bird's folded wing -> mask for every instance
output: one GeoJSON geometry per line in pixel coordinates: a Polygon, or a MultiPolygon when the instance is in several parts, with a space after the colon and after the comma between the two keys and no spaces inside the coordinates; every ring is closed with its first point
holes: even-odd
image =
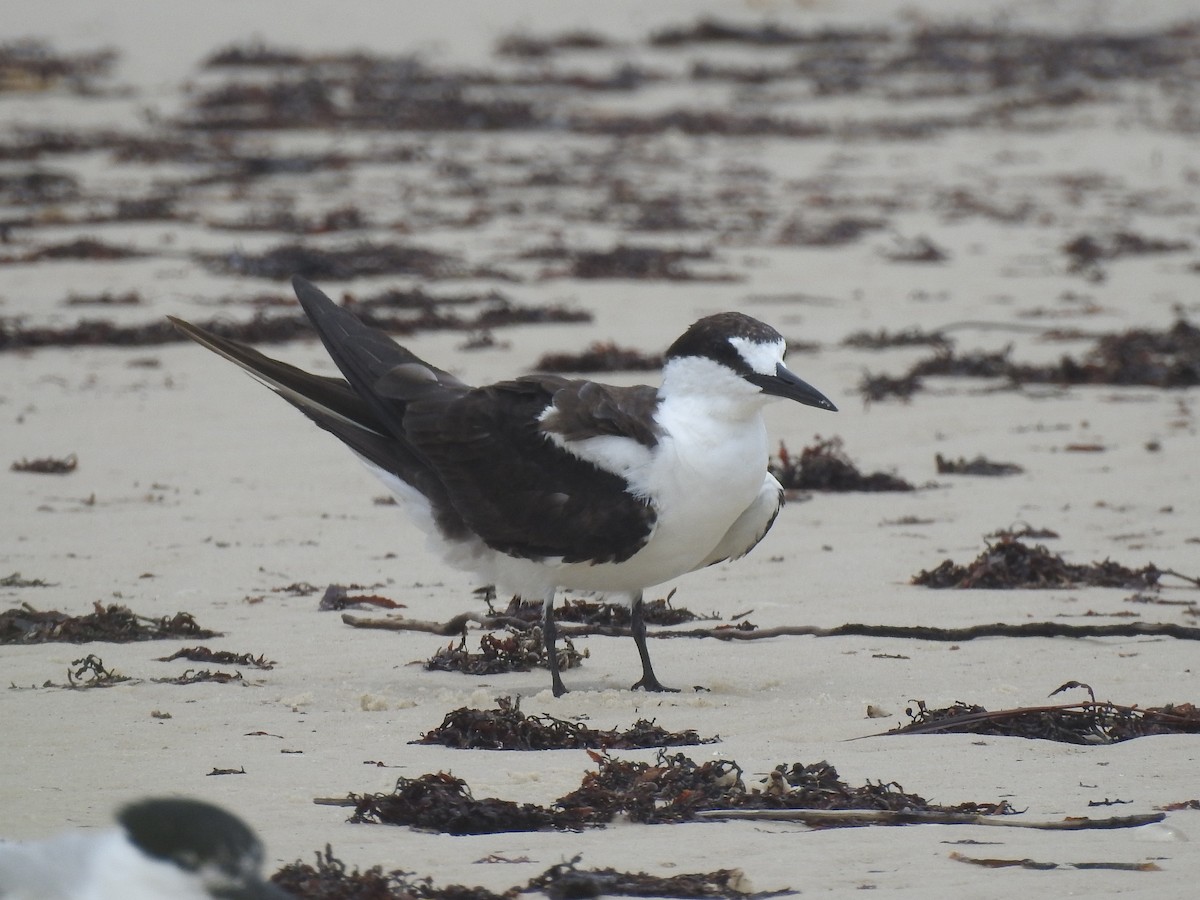
{"type": "Polygon", "coordinates": [[[784,502],[784,491],[776,478],[768,473],[757,497],[732,524],[722,539],[709,555],[697,568],[701,568],[729,559],[737,559],[747,554],[758,544],[773,525],[784,502]]]}
{"type": "Polygon", "coordinates": [[[636,553],[652,535],[656,515],[647,501],[626,491],[626,480],[568,452],[549,438],[540,420],[557,392],[570,383],[556,377],[527,377],[457,394],[409,402],[403,419],[406,438],[436,472],[452,504],[468,526],[491,548],[521,558],[561,558],[565,562],[621,562],[636,553]]]}

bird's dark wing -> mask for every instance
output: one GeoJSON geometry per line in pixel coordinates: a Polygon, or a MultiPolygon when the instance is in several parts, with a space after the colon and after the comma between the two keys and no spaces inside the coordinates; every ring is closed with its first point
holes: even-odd
{"type": "Polygon", "coordinates": [[[625,480],[571,454],[553,442],[538,420],[561,392],[562,403],[549,430],[568,440],[603,434],[628,436],[650,447],[656,440],[653,429],[638,423],[637,411],[653,400],[653,389],[611,388],[549,376],[524,378],[475,390],[411,353],[383,332],[367,326],[304,279],[292,280],[303,308],[345,379],[317,376],[268,357],[247,346],[175,319],[175,324],[191,338],[246,369],[367,460],[414,486],[428,499],[439,527],[447,538],[462,538],[473,532],[493,549],[522,558],[561,557],[568,562],[622,561],[638,551],[653,530],[655,515],[648,503],[625,492],[625,480]]]}
{"type": "Polygon", "coordinates": [[[648,386],[616,387],[583,380],[563,382],[553,393],[553,409],[544,416],[542,423],[544,430],[558,435],[567,442],[602,436],[628,437],[649,448],[657,446],[659,433],[653,414],[658,402],[657,389],[648,386]]]}
{"type": "Polygon", "coordinates": [[[444,395],[408,402],[403,427],[410,442],[437,474],[459,517],[490,547],[510,555],[527,558],[562,557],[565,562],[618,562],[629,558],[645,544],[653,530],[656,514],[646,501],[626,492],[626,480],[575,456],[552,441],[538,420],[562,391],[575,391],[574,382],[552,376],[531,376],[468,391],[448,400],[444,395]]]}

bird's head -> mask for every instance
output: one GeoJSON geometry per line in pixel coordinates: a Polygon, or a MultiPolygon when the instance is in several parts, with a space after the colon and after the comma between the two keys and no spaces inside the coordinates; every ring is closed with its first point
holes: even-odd
{"type": "Polygon", "coordinates": [[[789,370],[784,363],[787,342],[773,327],[739,312],[726,312],[704,317],[696,322],[667,349],[664,361],[664,384],[671,381],[676,390],[681,385],[690,390],[764,400],[775,397],[793,400],[802,404],[835,412],[838,408],[822,393],[789,370]]]}

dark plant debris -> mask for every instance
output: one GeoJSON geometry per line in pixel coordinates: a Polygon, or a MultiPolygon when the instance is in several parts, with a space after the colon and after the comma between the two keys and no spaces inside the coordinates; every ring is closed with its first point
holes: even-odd
{"type": "Polygon", "coordinates": [[[309,59],[298,52],[268,46],[258,39],[244,44],[233,44],[215,51],[201,63],[206,68],[243,67],[290,67],[304,64],[309,59]]]}
{"type": "Polygon", "coordinates": [[[63,303],[68,306],[131,306],[143,304],[143,299],[137,291],[130,291],[120,294],[105,291],[99,294],[80,295],[76,294],[69,295],[63,303]]]}
{"type": "Polygon", "coordinates": [[[667,876],[622,872],[609,867],[584,869],[577,866],[581,859],[578,855],[568,862],[556,864],[541,875],[530,880],[523,892],[541,891],[553,900],[581,900],[585,898],[613,896],[688,898],[724,898],[728,900],[758,900],[790,894],[790,890],[746,892],[743,872],[739,869],[721,869],[705,873],[689,873],[667,876]]]}
{"type": "Polygon", "coordinates": [[[950,807],[934,805],[917,795],[906,793],[895,783],[870,782],[855,788],[841,781],[835,768],[827,763],[778,765],[759,787],[747,788],[737,762],[713,759],[699,764],[682,754],[660,750],[654,762],[623,761],[588,750],[598,769],[586,772],[579,788],[545,807],[493,799],[475,800],[465,782],[446,773],[399,779],[393,793],[348,797],[355,808],[350,821],[403,825],[452,834],[474,834],[555,829],[575,830],[606,825],[619,816],[644,824],[665,824],[692,821],[699,812],[714,810],[777,809],[947,811],[994,815],[1014,813],[1009,803],[965,803],[950,807]]]}
{"type": "MultiPolygon", "coordinates": [[[[10,206],[33,206],[44,204],[62,203],[76,199],[79,192],[79,182],[72,176],[61,173],[36,170],[31,171],[0,174],[0,201],[10,206]]],[[[5,155],[0,153],[0,159],[5,155]]]]}
{"type": "Polygon", "coordinates": [[[955,377],[994,378],[1011,376],[1013,369],[1010,361],[1011,345],[998,352],[977,351],[966,353],[957,353],[947,347],[937,350],[933,356],[917,362],[910,371],[916,377],[930,376],[955,377]]]}
{"type": "Polygon", "coordinates": [[[117,53],[112,50],[105,50],[74,53],[63,53],[55,50],[47,42],[28,38],[0,44],[0,93],[33,91],[64,87],[78,94],[93,94],[99,91],[99,81],[110,73],[117,59],[117,53]]]}
{"type": "Polygon", "coordinates": [[[265,213],[252,213],[240,219],[208,222],[209,227],[220,230],[235,231],[263,231],[302,235],[319,235],[337,232],[363,230],[370,227],[371,223],[363,212],[356,207],[347,205],[309,216],[302,216],[290,210],[275,210],[265,213]]]}
{"type": "Polygon", "coordinates": [[[807,44],[838,43],[843,39],[854,41],[887,41],[887,32],[858,31],[842,32],[834,30],[810,32],[790,29],[773,23],[758,25],[746,25],[706,16],[691,25],[666,27],[651,35],[649,42],[652,46],[667,47],[679,47],[697,44],[728,43],[772,47],[784,46],[791,47],[803,46],[807,44]]]}
{"type": "MultiPolygon", "coordinates": [[[[17,320],[0,318],[0,351],[52,346],[60,347],[86,345],[125,346],[147,346],[186,341],[186,337],[167,318],[139,325],[123,326],[108,320],[84,320],[65,328],[24,327],[17,320]]],[[[387,315],[356,309],[357,316],[369,326],[400,335],[408,335],[424,330],[456,330],[470,332],[513,325],[558,322],[587,322],[592,318],[588,312],[557,306],[536,306],[498,302],[486,306],[473,316],[461,316],[429,310],[415,316],[387,315]]],[[[197,326],[227,338],[249,343],[264,344],[316,337],[310,324],[302,314],[266,316],[259,312],[246,322],[236,323],[223,318],[194,322],[197,326]]]]}
{"type": "Polygon", "coordinates": [[[1068,271],[1075,273],[1097,273],[1100,261],[1109,261],[1126,256],[1169,253],[1189,250],[1192,246],[1186,241],[1176,241],[1148,238],[1132,232],[1120,231],[1100,237],[1088,234],[1080,235],[1062,246],[1062,251],[1068,258],[1068,271]]]}
{"type": "Polygon", "coordinates": [[[989,460],[980,454],[970,461],[960,457],[956,460],[946,458],[939,453],[935,455],[936,470],[939,475],[953,474],[957,475],[994,476],[1004,476],[1024,473],[1024,468],[1017,464],[1009,462],[997,462],[989,460]]]}
{"type": "MultiPolygon", "coordinates": [[[[1182,640],[1200,641],[1200,628],[1168,622],[1131,621],[1116,623],[1077,625],[1058,620],[1011,623],[997,622],[965,627],[909,626],[851,623],[830,627],[806,625],[782,625],[761,628],[746,620],[744,612],[737,615],[733,624],[670,630],[656,630],[648,635],[657,639],[675,639],[737,641],[763,640],[791,636],[820,637],[844,637],[849,636],[959,642],[992,637],[1067,637],[1082,638],[1111,637],[1132,638],[1165,637],[1182,640]]],[[[483,617],[465,612],[442,623],[399,618],[363,619],[343,613],[343,621],[352,627],[396,631],[415,631],[440,635],[462,635],[468,622],[478,622],[488,629],[504,625],[526,631],[530,623],[495,615],[483,617]]],[[[613,637],[629,635],[629,627],[600,624],[562,625],[560,633],[571,638],[595,635],[613,637]]],[[[1162,570],[1161,575],[1179,578],[1195,586],[1200,586],[1200,580],[1171,570],[1162,570]]],[[[1183,613],[1191,616],[1195,611],[1190,603],[1183,613]]]]}
{"type": "Polygon", "coordinates": [[[263,654],[256,657],[249,653],[235,653],[231,651],[214,651],[201,645],[195,647],[183,648],[168,656],[156,658],[157,660],[166,662],[178,659],[183,659],[194,662],[214,663],[220,665],[235,665],[264,670],[271,670],[276,665],[275,661],[266,659],[263,654]]]}
{"type": "Polygon", "coordinates": [[[173,677],[153,678],[153,682],[163,684],[186,685],[201,683],[239,683],[244,684],[244,678],[240,672],[231,673],[222,671],[200,670],[189,669],[178,676],[173,677]]]}
{"type": "MultiPolygon", "coordinates": [[[[588,600],[581,598],[569,598],[555,608],[555,621],[573,623],[591,626],[629,627],[631,620],[631,609],[627,603],[588,600]]],[[[672,605],[671,601],[675,593],[674,589],[665,597],[643,602],[643,618],[647,625],[662,626],[674,626],[694,621],[711,620],[718,618],[715,614],[705,616],[694,613],[686,608],[672,605]]],[[[541,601],[526,601],[514,596],[501,616],[518,620],[533,626],[542,621],[543,607],[541,601]]]]}
{"type": "Polygon", "coordinates": [[[714,257],[710,250],[691,250],[676,248],[664,248],[645,245],[619,245],[609,250],[572,250],[558,245],[527,251],[523,258],[564,262],[566,267],[546,273],[551,276],[584,279],[626,279],[688,281],[692,280],[727,281],[736,279],[731,275],[697,273],[683,264],[689,260],[710,260],[714,257]]]}
{"type": "Polygon", "coordinates": [[[0,612],[0,644],[20,643],[25,644],[52,642],[83,643],[99,641],[120,643],[164,639],[209,639],[220,636],[218,633],[201,628],[190,613],[182,612],[156,619],[135,614],[126,607],[116,604],[105,606],[96,601],[93,613],[82,616],[73,616],[57,611],[38,611],[28,604],[0,612]]]}
{"type": "Polygon", "coordinates": [[[345,248],[335,249],[319,248],[297,243],[285,244],[259,254],[237,251],[224,254],[203,256],[200,261],[215,271],[225,274],[282,280],[298,275],[316,281],[348,280],[354,278],[379,275],[416,275],[426,279],[477,277],[488,273],[472,272],[460,259],[426,248],[396,244],[381,244],[363,241],[345,248]]]}
{"type": "Polygon", "coordinates": [[[68,260],[110,261],[128,259],[142,256],[142,252],[126,247],[119,247],[91,238],[81,238],[67,243],[51,245],[37,249],[18,257],[0,258],[0,264],[68,260]]]}
{"type": "Polygon", "coordinates": [[[1136,385],[1166,388],[1200,386],[1200,329],[1184,319],[1180,319],[1164,330],[1134,329],[1099,337],[1080,360],[1064,355],[1057,364],[1037,365],[1013,362],[1010,347],[995,353],[980,352],[959,354],[950,349],[940,349],[931,357],[914,364],[906,374],[897,377],[865,375],[859,389],[868,400],[879,400],[894,396],[905,400],[923,386],[922,376],[943,376],[1005,379],[1011,388],[1032,384],[1075,385],[1136,385]]]}
{"type": "Polygon", "coordinates": [[[1200,799],[1190,799],[1190,800],[1174,802],[1155,807],[1155,809],[1166,811],[1193,810],[1200,810],[1200,799]]]}
{"type": "Polygon", "coordinates": [[[844,338],[841,342],[843,346],[874,350],[915,346],[931,346],[941,348],[948,348],[952,341],[941,331],[927,331],[919,326],[913,326],[896,332],[890,332],[885,329],[873,332],[864,330],[854,332],[844,338]]]}
{"type": "Polygon", "coordinates": [[[75,454],[60,458],[52,457],[37,458],[32,460],[22,459],[11,464],[10,469],[15,472],[20,472],[42,474],[68,474],[76,470],[79,461],[75,454]]]}
{"type": "Polygon", "coordinates": [[[803,448],[798,459],[792,456],[784,443],[780,443],[778,454],[768,462],[768,471],[777,478],[785,490],[793,491],[860,492],[878,492],[911,491],[915,489],[911,483],[894,475],[878,471],[869,475],[862,473],[846,454],[840,437],[824,439],[817,435],[814,443],[803,448]]]}
{"type": "Polygon", "coordinates": [[[408,874],[398,870],[387,872],[377,865],[363,871],[356,867],[350,871],[345,863],[333,855],[331,847],[327,844],[323,853],[317,852],[315,866],[297,860],[280,868],[271,876],[270,881],[290,894],[308,900],[411,900],[421,897],[458,900],[514,900],[506,895],[498,895],[481,888],[467,889],[456,886],[441,893],[425,880],[410,882],[408,874]]]}
{"type": "Polygon", "coordinates": [[[575,30],[548,37],[541,37],[525,34],[513,34],[501,38],[496,47],[496,53],[501,56],[509,56],[524,59],[543,59],[562,51],[583,51],[609,48],[613,45],[610,40],[598,32],[583,30],[575,30]]]}
{"type": "Polygon", "coordinates": [[[647,354],[634,349],[622,348],[611,342],[593,342],[582,353],[554,352],[544,354],[534,366],[537,371],[557,373],[589,373],[623,371],[656,371],[662,367],[662,355],[647,354]]]}
{"type": "Polygon", "coordinates": [[[622,872],[609,868],[581,868],[579,855],[567,862],[555,864],[523,886],[515,885],[499,894],[485,888],[456,885],[436,887],[430,878],[416,878],[412,874],[396,870],[386,872],[378,865],[365,870],[348,871],[347,865],[334,855],[327,844],[323,853],[317,853],[315,866],[297,861],[283,867],[270,877],[271,882],[293,895],[311,900],[492,900],[514,900],[521,894],[541,892],[553,900],[581,900],[603,896],[663,897],[699,900],[718,898],[725,900],[762,900],[790,892],[782,891],[749,893],[744,890],[743,873],[737,869],[722,869],[706,873],[693,873],[664,876],[622,872]]]}
{"type": "Polygon", "coordinates": [[[89,654],[85,657],[71,662],[74,668],[67,671],[68,687],[74,689],[85,689],[101,687],[109,687],[130,681],[131,679],[105,667],[101,658],[93,654],[89,654]]]}
{"type": "Polygon", "coordinates": [[[813,222],[803,218],[795,218],[787,222],[780,230],[776,238],[777,243],[788,246],[805,246],[826,247],[841,246],[853,243],[869,232],[886,227],[886,223],[880,219],[847,216],[843,216],[827,221],[813,222]]]}
{"type": "Polygon", "coordinates": [[[926,236],[918,236],[916,239],[901,241],[896,249],[885,253],[885,257],[892,262],[928,263],[940,263],[949,259],[949,254],[926,236]]]}
{"type": "MultiPolygon", "coordinates": [[[[537,69],[498,72],[443,68],[412,57],[383,57],[360,53],[308,55],[258,44],[229,47],[208,61],[233,71],[222,84],[195,93],[181,125],[213,132],[299,128],[371,129],[398,132],[568,129],[582,133],[653,134],[676,128],[688,134],[776,134],[803,137],[834,133],[836,125],[749,113],[682,109],[640,114],[614,114],[609,110],[572,109],[563,98],[580,90],[628,91],[661,77],[623,62],[599,76],[557,69],[553,61],[567,52],[612,50],[612,40],[587,31],[552,36],[519,35],[502,40],[496,51],[506,59],[537,63],[537,69]]],[[[976,109],[956,114],[926,114],[910,121],[892,116],[840,126],[851,135],[922,136],[950,129],[1010,123],[1021,114],[1094,102],[1110,96],[1115,79],[1153,83],[1192,76],[1198,54],[1194,29],[1174,26],[1132,35],[1090,31],[1066,34],[968,25],[927,25],[895,31],[881,28],[830,28],[808,31],[707,19],[661,29],[646,42],[660,52],[721,43],[786,50],[788,56],[742,66],[699,59],[692,67],[692,78],[754,85],[784,80],[816,96],[880,95],[892,98],[977,98],[976,109]]]]}
{"type": "Polygon", "coordinates": [[[1019,527],[1013,526],[999,529],[985,536],[985,538],[1001,540],[1007,540],[1024,538],[1042,540],[1059,538],[1060,534],[1052,529],[1035,527],[1027,524],[1023,524],[1019,527]]]}
{"type": "Polygon", "coordinates": [[[323,611],[337,611],[352,608],[361,608],[367,606],[389,609],[404,608],[404,604],[379,595],[352,595],[347,587],[334,584],[327,587],[318,605],[319,609],[323,611]]]}
{"type": "Polygon", "coordinates": [[[448,713],[441,724],[411,743],[436,744],[458,749],[513,750],[588,749],[615,750],[682,746],[717,742],[718,738],[702,738],[693,730],[676,733],[669,732],[651,722],[641,718],[628,729],[618,732],[615,728],[603,731],[549,715],[533,716],[520,712],[519,699],[497,698],[497,709],[480,710],[463,707],[448,713]]]}
{"type": "MultiPolygon", "coordinates": [[[[523,631],[507,630],[506,634],[499,636],[484,634],[480,636],[480,651],[474,654],[466,649],[466,635],[457,643],[445,646],[423,664],[426,670],[456,672],[478,676],[514,672],[527,672],[535,668],[546,668],[546,655],[540,627],[533,627],[523,631]]],[[[559,670],[578,667],[589,653],[577,651],[568,637],[557,646],[559,670]]]]}
{"type": "Polygon", "coordinates": [[[357,802],[350,822],[409,826],[452,835],[485,834],[518,831],[536,831],[550,829],[556,825],[556,812],[533,804],[494,799],[475,800],[465,781],[445,773],[422,775],[416,778],[400,777],[391,794],[375,794],[352,798],[357,802]]]}
{"type": "Polygon", "coordinates": [[[905,710],[911,722],[891,730],[886,734],[962,733],[1020,737],[1086,745],[1116,743],[1147,735],[1200,733],[1200,709],[1189,703],[1152,707],[1129,706],[1091,700],[1080,703],[989,711],[981,706],[958,702],[946,708],[928,709],[922,700],[905,710]]]}
{"type": "Polygon", "coordinates": [[[1025,858],[1018,859],[1004,858],[981,858],[969,857],[955,851],[948,857],[953,860],[987,868],[1021,868],[1042,871],[1061,869],[1135,871],[1148,872],[1161,871],[1161,867],[1152,861],[1131,863],[1127,862],[1089,862],[1067,863],[1046,862],[1025,858]]]}
{"type": "Polygon", "coordinates": [[[923,570],[912,578],[912,584],[936,588],[980,589],[1015,588],[1046,589],[1078,586],[1109,587],[1142,590],[1156,587],[1164,572],[1151,564],[1135,571],[1110,560],[1086,565],[1070,564],[1041,545],[1030,546],[1015,538],[1003,538],[989,545],[974,561],[964,567],[948,559],[931,571],[923,570]]]}
{"type": "Polygon", "coordinates": [[[866,374],[860,382],[859,391],[867,402],[878,401],[894,397],[906,401],[923,388],[923,382],[914,374],[910,373],[903,376],[895,377],[884,375],[874,375],[866,374]]]}
{"type": "Polygon", "coordinates": [[[56,583],[51,583],[39,578],[28,579],[21,576],[20,572],[14,572],[0,579],[0,587],[11,588],[52,587],[56,583]]]}

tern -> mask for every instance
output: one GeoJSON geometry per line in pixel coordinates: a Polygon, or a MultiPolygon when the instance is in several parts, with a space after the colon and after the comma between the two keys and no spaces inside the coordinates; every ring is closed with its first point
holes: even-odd
{"type": "Polygon", "coordinates": [[[182,798],[151,798],[128,805],[117,816],[122,829],[90,833],[80,830],[37,842],[0,843],[0,897],[11,900],[208,900],[216,897],[240,900],[285,900],[291,895],[260,877],[264,849],[252,830],[238,818],[213,804],[182,798]]]}
{"type": "Polygon", "coordinates": [[[532,374],[476,388],[414,355],[381,331],[366,325],[299,276],[292,282],[300,303],[343,378],[315,375],[266,356],[248,346],[171,317],[184,334],[249,372],[350,448],[395,495],[444,559],[524,598],[543,600],[543,636],[554,696],[565,694],[555,647],[554,599],[559,588],[627,595],[631,603],[631,628],[644,672],[632,689],[666,692],[650,665],[643,608],[643,590],[687,573],[749,552],[770,529],[783,503],[783,488],[767,470],[769,449],[762,409],[776,397],[835,412],[835,404],[784,366],[785,340],[774,328],[739,312],[725,312],[698,319],[665,353],[660,386],[616,386],[546,374],[532,374]]]}

